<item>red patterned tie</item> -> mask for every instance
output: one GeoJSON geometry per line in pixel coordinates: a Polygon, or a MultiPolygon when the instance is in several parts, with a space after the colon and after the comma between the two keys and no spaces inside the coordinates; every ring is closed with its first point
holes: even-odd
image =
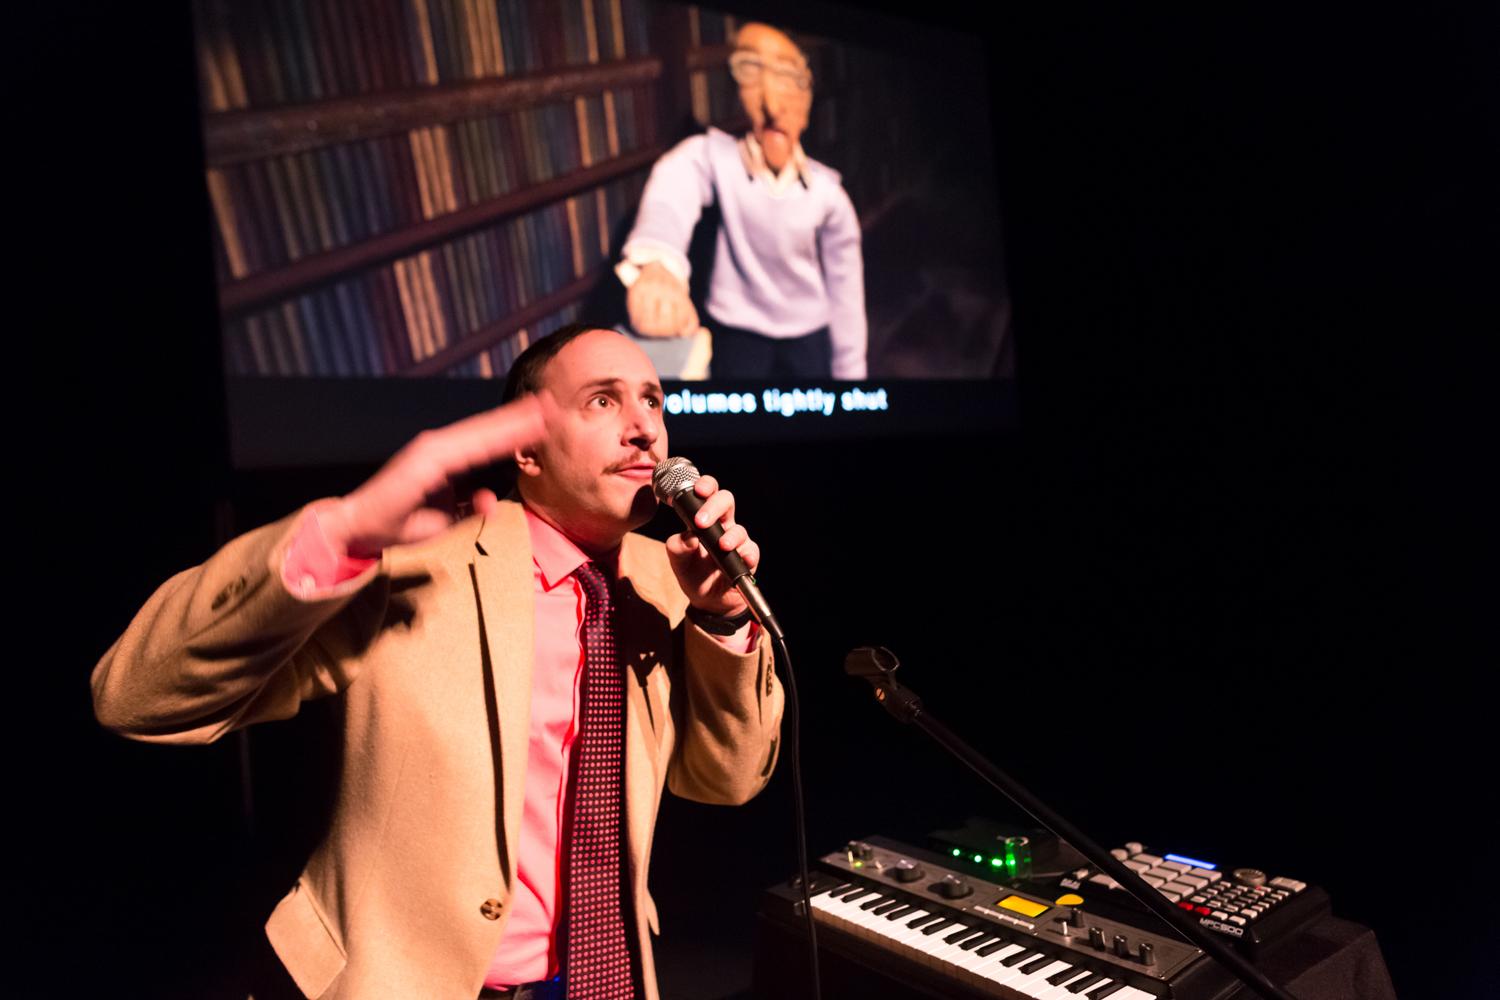
{"type": "Polygon", "coordinates": [[[567,848],[565,895],[567,936],[566,953],[566,980],[568,1000],[631,1000],[635,997],[631,950],[627,933],[625,884],[622,877],[625,704],[624,665],[617,654],[614,611],[608,577],[591,561],[575,571],[586,597],[583,631],[585,662],[581,685],[579,734],[573,750],[572,820],[567,848]]]}

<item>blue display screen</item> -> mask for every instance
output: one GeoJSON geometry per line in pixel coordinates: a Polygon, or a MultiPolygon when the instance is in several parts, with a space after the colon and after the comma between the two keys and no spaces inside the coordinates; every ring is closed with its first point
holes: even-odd
{"type": "Polygon", "coordinates": [[[1165,859],[1209,870],[1214,870],[1217,868],[1216,864],[1174,854],[1166,854],[1165,859]]]}

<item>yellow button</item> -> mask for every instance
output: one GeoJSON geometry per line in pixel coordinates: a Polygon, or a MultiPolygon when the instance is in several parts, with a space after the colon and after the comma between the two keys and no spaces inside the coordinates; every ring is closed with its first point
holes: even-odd
{"type": "Polygon", "coordinates": [[[1058,905],[1075,906],[1085,903],[1083,897],[1073,893],[1067,893],[1057,898],[1054,902],[1058,905]]]}
{"type": "Polygon", "coordinates": [[[1018,896],[1013,895],[1000,899],[996,905],[1022,914],[1028,917],[1034,918],[1047,911],[1050,907],[1044,904],[1018,896]]]}

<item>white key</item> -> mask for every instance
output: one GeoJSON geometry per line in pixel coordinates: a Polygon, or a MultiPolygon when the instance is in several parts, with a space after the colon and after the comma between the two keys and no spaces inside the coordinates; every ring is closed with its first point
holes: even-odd
{"type": "Polygon", "coordinates": [[[1006,984],[1011,988],[1039,1000],[1049,995],[1055,989],[1046,979],[1066,968],[1072,963],[1054,960],[1045,964],[1034,972],[1023,976],[1006,984]]]}
{"type": "Polygon", "coordinates": [[[1164,887],[1158,890],[1164,897],[1173,902],[1177,902],[1182,898],[1178,893],[1171,891],[1168,888],[1164,887]]]}
{"type": "Polygon", "coordinates": [[[1213,870],[1201,868],[1194,868],[1191,873],[1195,876],[1203,878],[1211,882],[1216,882],[1222,877],[1222,873],[1213,870]]]}
{"type": "Polygon", "coordinates": [[[1166,884],[1165,889],[1170,890],[1177,893],[1181,896],[1189,896],[1195,893],[1197,887],[1179,881],[1166,884]]]}
{"type": "Polygon", "coordinates": [[[1041,985],[1043,989],[1040,1000],[1072,1000],[1077,995],[1068,993],[1065,988],[1067,984],[1089,974],[1071,963],[1061,963],[1072,966],[1066,977],[1060,984],[1054,985],[1045,981],[1057,973],[1049,973],[1043,979],[1041,985]]]}
{"type": "Polygon", "coordinates": [[[977,954],[978,950],[986,945],[978,945],[974,949],[964,950],[954,959],[955,964],[960,968],[970,971],[995,959],[993,954],[982,956],[977,954]]]}
{"type": "Polygon", "coordinates": [[[1186,873],[1191,872],[1193,866],[1179,861],[1165,860],[1161,862],[1161,867],[1173,869],[1181,873],[1186,873]]]}
{"type": "Polygon", "coordinates": [[[1013,942],[993,953],[989,956],[993,961],[991,965],[981,967],[976,973],[997,983],[1001,983],[1016,976],[1015,970],[1002,965],[1004,959],[1008,958],[1020,951],[1028,950],[1013,942]]]}
{"type": "Polygon", "coordinates": [[[1190,885],[1197,889],[1201,889],[1208,885],[1208,881],[1199,877],[1187,874],[1180,874],[1177,879],[1178,882],[1190,885]]]}
{"type": "Polygon", "coordinates": [[[1127,985],[1112,995],[1108,1000],[1156,1000],[1151,994],[1137,988],[1127,985]]]}
{"type": "Polygon", "coordinates": [[[1045,1000],[1071,1000],[1078,995],[1067,991],[1066,987],[1070,984],[1084,978],[1090,977],[1093,973],[1081,968],[1074,967],[1073,972],[1059,984],[1052,987],[1045,1000]]]}
{"type": "Polygon", "coordinates": [[[1147,863],[1153,866],[1160,866],[1163,860],[1161,857],[1143,853],[1137,853],[1132,859],[1147,863]]]}
{"type": "Polygon", "coordinates": [[[1148,874],[1143,874],[1140,878],[1153,888],[1159,888],[1165,884],[1165,880],[1148,874]]]}
{"type": "Polygon", "coordinates": [[[1151,866],[1143,862],[1132,860],[1128,860],[1123,863],[1126,867],[1138,873],[1143,873],[1149,871],[1151,866]]]}
{"type": "Polygon", "coordinates": [[[1270,884],[1294,892],[1302,892],[1306,887],[1306,883],[1284,877],[1277,877],[1272,879],[1270,884]]]}
{"type": "Polygon", "coordinates": [[[1118,882],[1111,877],[1103,873],[1099,873],[1091,877],[1089,881],[1103,885],[1107,888],[1118,888],[1118,882]]]}
{"type": "Polygon", "coordinates": [[[1175,881],[1179,873],[1172,869],[1163,867],[1156,867],[1149,870],[1149,874],[1162,878],[1168,882],[1175,881]]]}

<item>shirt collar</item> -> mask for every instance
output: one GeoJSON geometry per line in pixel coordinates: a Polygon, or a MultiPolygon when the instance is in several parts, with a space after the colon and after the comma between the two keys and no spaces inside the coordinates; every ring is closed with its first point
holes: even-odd
{"type": "Polygon", "coordinates": [[[742,160],[748,173],[752,179],[763,177],[769,181],[774,190],[785,190],[794,178],[800,181],[804,189],[809,186],[808,162],[799,140],[795,146],[791,157],[779,175],[773,173],[769,165],[765,160],[763,151],[753,133],[746,131],[739,143],[742,160]]]}
{"type": "MultiPolygon", "coordinates": [[[[550,590],[570,576],[582,565],[592,558],[560,530],[543,519],[523,503],[532,549],[533,560],[541,576],[546,589],[550,590]]],[[[617,570],[618,548],[610,553],[593,560],[609,577],[615,577],[617,570]]]]}

